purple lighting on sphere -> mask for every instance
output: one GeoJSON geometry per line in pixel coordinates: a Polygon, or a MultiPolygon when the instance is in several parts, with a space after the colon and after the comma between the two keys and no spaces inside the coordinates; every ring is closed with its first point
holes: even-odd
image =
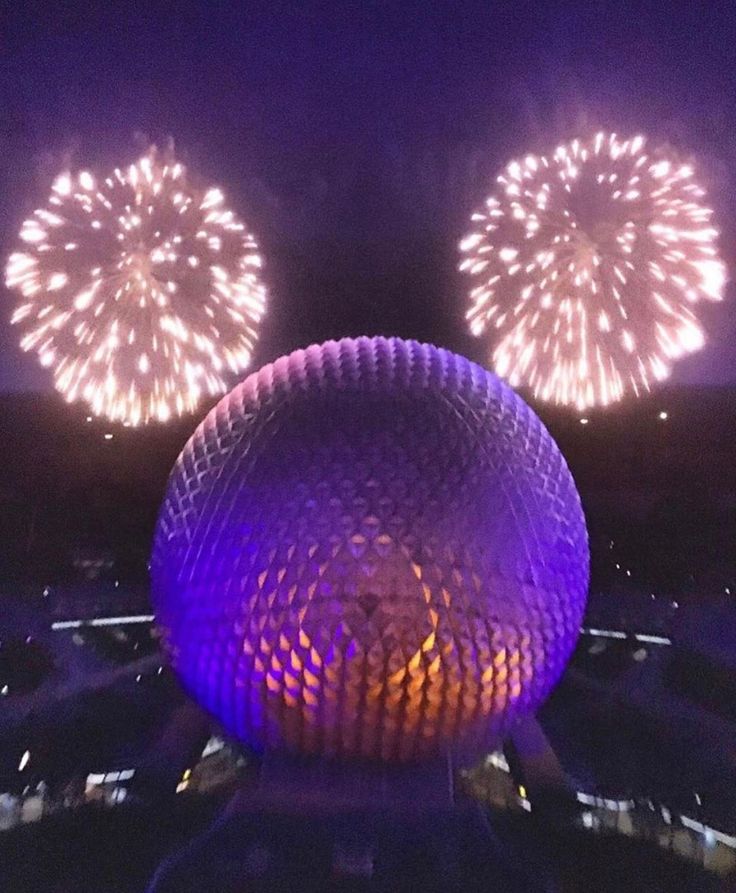
{"type": "Polygon", "coordinates": [[[535,710],[557,682],[574,647],[585,605],[589,568],[586,526],[575,486],[560,451],[533,411],[500,379],[462,357],[428,345],[394,339],[360,337],[296,351],[246,378],[209,413],[183,450],[172,473],[157,527],[152,563],[154,605],[173,664],[188,691],[232,733],[253,748],[393,761],[427,759],[448,749],[469,758],[493,743],[519,715],[535,710]]]}

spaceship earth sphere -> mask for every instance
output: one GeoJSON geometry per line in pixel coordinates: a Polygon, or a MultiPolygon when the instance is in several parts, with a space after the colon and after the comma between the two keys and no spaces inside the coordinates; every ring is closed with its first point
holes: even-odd
{"type": "Polygon", "coordinates": [[[258,274],[261,263],[255,240],[226,204],[219,188],[202,186],[181,163],[152,149],[137,162],[99,179],[87,170],[74,176],[64,172],[55,180],[47,206],[36,210],[19,231],[22,247],[11,254],[6,267],[6,284],[21,296],[10,321],[21,329],[21,349],[36,352],[42,366],[52,369],[55,387],[70,401],[85,399],[95,414],[136,425],[193,411],[203,397],[228,391],[227,377],[248,367],[265,303],[265,290],[258,274]]]}
{"type": "Polygon", "coordinates": [[[473,278],[468,315],[471,332],[491,339],[493,368],[514,386],[525,385],[537,399],[579,408],[611,404],[629,393],[639,395],[670,375],[674,361],[703,347],[706,337],[695,311],[699,302],[721,300],[727,275],[718,250],[718,232],[693,167],[668,150],[649,147],[642,135],[627,139],[600,132],[592,138],[558,146],[554,153],[512,161],[497,178],[494,192],[473,216],[473,229],[461,243],[461,269],[473,278]]]}
{"type": "Polygon", "coordinates": [[[448,751],[471,757],[494,742],[519,715],[535,709],[555,685],[576,642],[587,593],[589,562],[586,526],[574,482],[555,443],[532,410],[499,378],[460,356],[431,346],[397,339],[359,337],[297,351],[250,375],[210,412],[184,448],[172,472],[158,522],[152,558],[153,600],[168,652],[186,689],[234,735],[253,748],[392,762],[418,761],[448,751]]]}

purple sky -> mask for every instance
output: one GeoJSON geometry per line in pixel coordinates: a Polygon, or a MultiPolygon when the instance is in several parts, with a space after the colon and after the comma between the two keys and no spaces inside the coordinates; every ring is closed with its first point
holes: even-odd
{"type": "MultiPolygon", "coordinates": [[[[5,11],[0,36],[0,249],[7,255],[24,215],[47,197],[51,177],[67,164],[102,169],[133,159],[145,141],[175,138],[178,154],[226,191],[231,203],[250,223],[263,245],[272,306],[257,361],[331,335],[384,332],[424,338],[483,359],[482,346],[468,340],[462,323],[467,285],[455,272],[455,248],[474,205],[484,198],[496,169],[517,154],[546,148],[580,130],[601,126],[622,133],[641,131],[697,156],[723,231],[724,255],[733,269],[736,96],[736,7],[731,3],[611,3],[583,0],[566,4],[459,2],[335,3],[99,4],[90,11],[17,4],[5,11]]],[[[675,381],[736,382],[735,319],[730,300],[703,313],[710,340],[705,351],[680,363],[675,381]]],[[[15,347],[16,334],[7,324],[13,297],[4,291],[5,310],[0,315],[0,390],[49,388],[50,376],[15,347]]]]}

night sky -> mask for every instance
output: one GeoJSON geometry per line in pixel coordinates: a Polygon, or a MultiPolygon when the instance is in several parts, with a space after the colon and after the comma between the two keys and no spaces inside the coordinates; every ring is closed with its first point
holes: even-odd
{"type": "MultiPolygon", "coordinates": [[[[66,166],[107,170],[134,160],[147,143],[174,140],[178,156],[226,192],[230,205],[247,220],[261,242],[271,303],[255,363],[316,340],[348,334],[390,333],[433,341],[483,361],[484,345],[466,336],[463,317],[468,284],[456,271],[457,245],[472,209],[483,200],[498,169],[515,155],[551,149],[560,140],[601,127],[626,135],[640,131],[696,157],[718,216],[726,262],[734,269],[736,174],[736,5],[732,3],[637,3],[584,1],[573,3],[415,2],[392,3],[136,3],[63,4],[5,3],[0,26],[0,248],[5,258],[25,215],[47,199],[53,176],[66,166]]],[[[701,312],[711,341],[702,353],[679,363],[674,381],[736,383],[736,321],[730,300],[701,312]]],[[[0,329],[0,389],[50,389],[50,375],[15,347],[15,335],[8,323],[13,297],[4,289],[0,329]]]]}

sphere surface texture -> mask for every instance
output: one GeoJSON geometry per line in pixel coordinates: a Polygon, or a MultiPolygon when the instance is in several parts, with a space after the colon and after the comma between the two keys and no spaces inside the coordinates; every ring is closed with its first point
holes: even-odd
{"type": "Polygon", "coordinates": [[[200,425],[176,462],[159,518],[152,561],[154,603],[172,661],[186,688],[236,736],[254,748],[400,762],[432,757],[448,749],[470,757],[495,741],[518,715],[535,710],[557,681],[576,642],[586,599],[589,565],[586,527],[575,485],[558,448],[534,412],[496,376],[448,350],[398,339],[359,338],[300,349],[253,374],[220,401],[200,425]]]}

